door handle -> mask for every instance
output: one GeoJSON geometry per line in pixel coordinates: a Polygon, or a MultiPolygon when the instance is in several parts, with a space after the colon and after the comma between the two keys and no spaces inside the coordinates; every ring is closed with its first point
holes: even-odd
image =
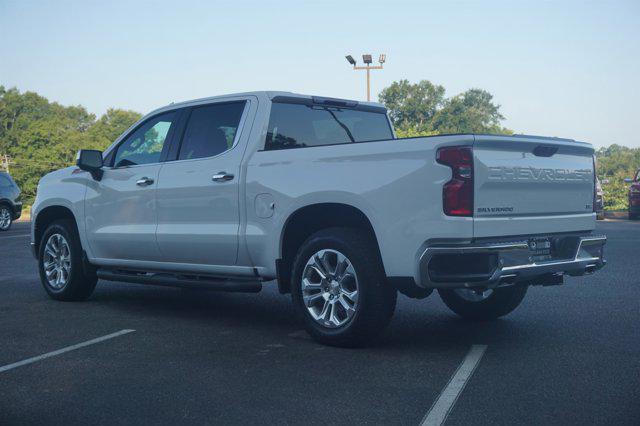
{"type": "Polygon", "coordinates": [[[233,179],[235,175],[228,173],[224,172],[220,172],[214,175],[213,174],[212,180],[215,181],[220,182],[229,181],[233,179]]]}
{"type": "Polygon", "coordinates": [[[154,180],[150,178],[146,177],[144,177],[140,179],[135,183],[139,186],[146,186],[150,185],[154,183],[154,180]]]}

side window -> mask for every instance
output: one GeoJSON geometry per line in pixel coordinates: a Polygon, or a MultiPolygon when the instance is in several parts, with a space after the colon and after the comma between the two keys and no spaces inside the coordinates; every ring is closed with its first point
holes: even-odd
{"type": "Polygon", "coordinates": [[[145,164],[158,163],[166,140],[170,130],[177,118],[177,112],[169,112],[150,119],[130,135],[118,146],[113,163],[115,167],[120,167],[145,164]]]}
{"type": "Polygon", "coordinates": [[[217,155],[231,148],[233,144],[246,102],[242,101],[208,105],[194,108],[191,113],[185,130],[179,154],[179,160],[210,157],[217,155]]]}
{"type": "Polygon", "coordinates": [[[280,103],[272,103],[265,147],[265,150],[271,150],[361,142],[390,139],[394,138],[386,115],[378,112],[323,106],[280,103]]]}

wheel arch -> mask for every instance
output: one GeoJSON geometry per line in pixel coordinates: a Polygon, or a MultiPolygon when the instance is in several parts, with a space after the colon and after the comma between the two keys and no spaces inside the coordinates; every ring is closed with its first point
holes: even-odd
{"type": "Polygon", "coordinates": [[[11,211],[15,211],[14,210],[13,202],[12,204],[9,199],[4,198],[0,198],[0,205],[5,205],[11,209],[11,211]]]}
{"type": "Polygon", "coordinates": [[[324,202],[306,205],[297,209],[288,216],[281,231],[279,246],[279,257],[276,261],[276,271],[279,291],[284,294],[290,292],[291,268],[299,247],[314,233],[320,230],[332,227],[351,227],[363,230],[368,233],[375,245],[379,258],[381,259],[379,243],[372,223],[365,213],[360,209],[349,204],[330,202],[324,202]]]}
{"type": "Polygon", "coordinates": [[[55,221],[65,219],[69,220],[74,224],[77,235],[80,235],[76,218],[71,209],[67,207],[59,205],[51,205],[40,210],[34,220],[34,242],[36,248],[40,246],[41,239],[44,232],[49,225],[55,221]]]}

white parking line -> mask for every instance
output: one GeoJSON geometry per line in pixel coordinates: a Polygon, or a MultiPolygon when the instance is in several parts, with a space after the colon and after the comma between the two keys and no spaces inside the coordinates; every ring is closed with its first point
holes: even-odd
{"type": "Polygon", "coordinates": [[[30,364],[44,359],[62,354],[74,350],[81,348],[104,341],[110,339],[126,334],[136,331],[131,329],[125,329],[120,331],[70,346],[34,357],[0,367],[0,373],[22,366],[30,364]]]}
{"type": "Polygon", "coordinates": [[[469,379],[472,375],[488,347],[485,345],[472,345],[470,350],[458,368],[429,411],[422,421],[420,426],[425,426],[442,425],[445,421],[451,410],[469,379]]]}
{"type": "Polygon", "coordinates": [[[19,235],[15,235],[1,236],[0,234],[0,240],[3,239],[13,238],[24,237],[28,237],[31,235],[29,234],[21,234],[19,235]]]}

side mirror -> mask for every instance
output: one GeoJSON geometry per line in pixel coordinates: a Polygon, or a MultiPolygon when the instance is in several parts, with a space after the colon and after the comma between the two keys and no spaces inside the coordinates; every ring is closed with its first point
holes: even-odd
{"type": "Polygon", "coordinates": [[[625,178],[624,181],[624,183],[633,183],[633,179],[629,178],[625,178]]]}
{"type": "Polygon", "coordinates": [[[103,163],[102,152],[98,150],[81,150],[78,152],[76,164],[81,170],[88,171],[92,176],[94,180],[100,181],[103,175],[103,169],[102,171],[103,163]]]}

